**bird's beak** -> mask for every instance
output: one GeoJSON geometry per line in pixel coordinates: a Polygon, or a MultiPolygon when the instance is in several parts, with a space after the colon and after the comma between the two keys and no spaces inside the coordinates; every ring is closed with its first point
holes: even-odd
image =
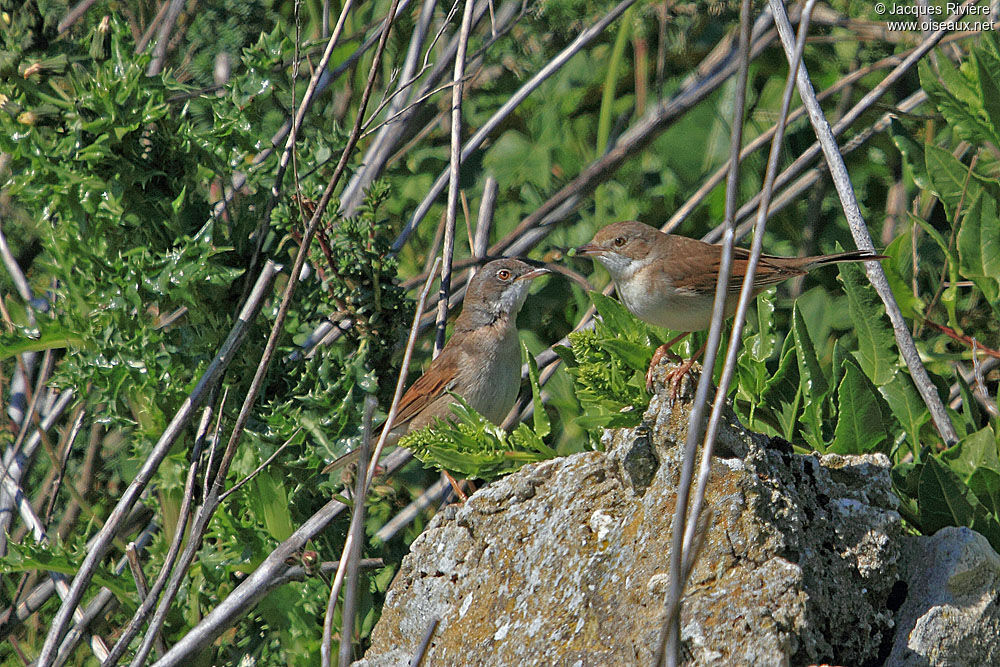
{"type": "Polygon", "coordinates": [[[516,278],[515,281],[526,280],[530,280],[551,272],[545,268],[536,268],[516,278]]]}
{"type": "Polygon", "coordinates": [[[576,249],[576,253],[582,255],[595,255],[599,254],[603,252],[602,248],[592,243],[588,243],[580,246],[576,249]]]}

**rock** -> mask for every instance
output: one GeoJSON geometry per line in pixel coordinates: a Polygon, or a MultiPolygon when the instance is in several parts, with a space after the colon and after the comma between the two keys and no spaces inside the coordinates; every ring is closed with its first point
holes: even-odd
{"type": "MultiPolygon", "coordinates": [[[[531,465],[478,491],[462,506],[438,514],[412,547],[390,589],[366,658],[355,665],[407,665],[433,618],[440,619],[424,664],[558,665],[609,665],[652,664],[667,583],[672,519],[691,394],[689,387],[676,402],[655,396],[640,426],[605,433],[604,452],[588,452],[531,465]]],[[[715,457],[705,500],[710,524],[687,589],[681,624],[685,655],[698,664],[880,664],[889,655],[894,623],[886,603],[897,581],[901,529],[886,456],[795,455],[788,444],[746,431],[729,412],[719,435],[720,450],[730,458],[715,457]]]]}
{"type": "Polygon", "coordinates": [[[930,537],[906,537],[904,551],[905,580],[906,590],[897,591],[899,600],[905,595],[905,600],[897,615],[897,635],[887,665],[912,667],[930,665],[987,665],[1000,663],[1000,599],[997,594],[1000,583],[1000,558],[983,536],[968,528],[947,527],[930,537]]]}

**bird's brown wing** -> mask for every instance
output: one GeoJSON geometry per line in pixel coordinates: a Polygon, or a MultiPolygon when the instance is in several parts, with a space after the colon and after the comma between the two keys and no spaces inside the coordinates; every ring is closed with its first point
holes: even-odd
{"type": "MultiPolygon", "coordinates": [[[[684,276],[684,280],[676,280],[673,287],[701,293],[714,292],[721,265],[722,250],[720,246],[685,237],[675,237],[683,240],[676,245],[670,260],[678,275],[684,276]]],[[[801,269],[781,260],[802,261],[797,258],[785,258],[768,255],[761,255],[754,281],[756,292],[805,272],[801,269]]],[[[750,255],[750,250],[740,247],[734,247],[732,269],[728,285],[729,291],[739,291],[746,273],[750,255]]]]}
{"type": "Polygon", "coordinates": [[[394,422],[393,429],[405,425],[415,417],[425,408],[454,387],[459,368],[459,357],[454,347],[446,347],[427,369],[406,391],[400,402],[394,422]]]}

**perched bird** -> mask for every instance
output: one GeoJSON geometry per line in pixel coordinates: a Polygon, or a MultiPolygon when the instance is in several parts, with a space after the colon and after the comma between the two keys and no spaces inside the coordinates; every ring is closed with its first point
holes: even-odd
{"type": "MultiPolygon", "coordinates": [[[[448,419],[454,416],[450,409],[456,402],[452,394],[460,396],[473,408],[491,422],[499,424],[505,417],[517,398],[521,375],[521,354],[515,319],[525,300],[532,280],[549,271],[542,268],[535,268],[518,259],[506,258],[491,261],[479,270],[470,282],[464,300],[463,310],[456,320],[453,333],[446,345],[421,376],[410,386],[401,399],[389,437],[396,439],[411,430],[418,430],[434,423],[437,418],[448,419]]],[[[344,464],[348,454],[324,468],[324,473],[344,464]]]]}
{"type": "MultiPolygon", "coordinates": [[[[614,281],[619,298],[629,311],[645,322],[684,333],[657,349],[647,373],[647,388],[651,388],[652,371],[673,344],[689,332],[708,329],[711,323],[716,284],[720,269],[722,247],[686,237],[668,234],[635,220],[610,224],[598,231],[591,242],[578,248],[577,253],[592,256],[606,268],[614,281]]],[[[786,257],[761,255],[753,283],[756,294],[775,284],[830,263],[877,260],[885,257],[862,251],[849,251],[835,254],[806,257],[786,257]]],[[[725,318],[732,316],[736,309],[750,254],[746,248],[734,247],[732,266],[725,305],[725,318]]],[[[681,379],[694,362],[693,358],[670,374],[672,392],[675,397],[681,379]]],[[[705,346],[694,355],[700,356],[705,346]]]]}

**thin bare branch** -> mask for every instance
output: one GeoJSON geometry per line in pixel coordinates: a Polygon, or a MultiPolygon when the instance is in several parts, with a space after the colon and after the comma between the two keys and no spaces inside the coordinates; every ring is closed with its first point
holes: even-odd
{"type": "MultiPolygon", "coordinates": [[[[592,26],[585,30],[573,41],[508,99],[464,145],[461,154],[461,159],[465,160],[480,147],[485,138],[532,92],[596,37],[609,25],[634,4],[635,0],[623,0],[592,26]]],[[[444,188],[449,176],[449,171],[443,171],[436,180],[423,200],[412,215],[394,242],[392,248],[393,252],[398,252],[420,222],[424,218],[436,199],[444,188]]]]}
{"type": "Polygon", "coordinates": [[[421,642],[418,646],[413,657],[409,663],[409,667],[421,667],[425,656],[440,620],[440,619],[434,616],[429,623],[421,642]]]}
{"type": "MultiPolygon", "coordinates": [[[[801,12],[796,48],[791,61],[778,120],[769,156],[755,224],[753,241],[730,336],[724,365],[716,393],[705,435],[697,485],[684,538],[684,553],[689,556],[693,551],[695,535],[711,469],[711,458],[720,422],[727,399],[729,387],[735,373],[737,356],[741,344],[747,309],[754,296],[754,279],[763,247],[764,232],[771,198],[777,173],[786,122],[795,88],[796,75],[804,50],[811,15],[816,0],[807,0],[801,12]]],[[[711,376],[710,371],[703,374],[711,376]]]]}
{"type": "Polygon", "coordinates": [[[459,192],[459,176],[461,161],[461,115],[465,61],[469,34],[471,30],[474,0],[465,0],[465,4],[455,59],[452,91],[449,184],[441,275],[437,310],[436,333],[434,348],[435,358],[444,347],[446,333],[448,310],[448,299],[451,287],[452,262],[454,254],[455,233],[459,192]]]}
{"type": "Polygon", "coordinates": [[[280,267],[269,261],[262,270],[255,287],[246,301],[237,321],[220,350],[175,415],[108,517],[74,578],[68,594],[54,617],[38,660],[39,667],[47,667],[52,664],[63,635],[66,631],[73,611],[77,606],[98,565],[107,553],[119,526],[147,486],[158,467],[197,409],[228,366],[248,331],[267,293],[267,289],[280,267]]]}
{"type": "Polygon", "coordinates": [[[438,503],[447,495],[451,488],[446,479],[442,478],[435,482],[378,530],[375,535],[375,539],[385,542],[391,539],[402,529],[413,521],[418,515],[429,507],[438,503]]]}
{"type": "MultiPolygon", "coordinates": [[[[870,281],[883,302],[892,325],[900,352],[942,438],[949,445],[957,442],[958,437],[942,402],[924,367],[911,335],[889,285],[884,270],[878,262],[865,262],[866,272],[870,281]]],[[[843,158],[839,151],[833,134],[816,98],[806,67],[802,65],[798,72],[798,92],[809,112],[809,117],[822,148],[856,245],[859,249],[874,252],[874,245],[858,205],[843,158]]],[[[791,26],[783,6],[779,0],[769,0],[786,54],[790,60],[794,50],[791,26]]],[[[927,52],[948,30],[941,29],[928,36],[921,45],[927,52]]],[[[962,16],[956,12],[944,25],[952,24],[962,16]]],[[[974,4],[977,0],[966,0],[962,8],[974,4]]]]}
{"type": "MultiPolygon", "coordinates": [[[[439,260],[436,258],[418,299],[413,320],[404,353],[392,403],[373,454],[371,462],[365,475],[369,485],[374,478],[375,468],[393,425],[406,384],[406,380],[413,351],[419,330],[420,322],[427,296],[430,290],[439,260]]],[[[366,496],[368,487],[366,484],[365,491],[366,496]]]]}
{"type": "Polygon", "coordinates": [[[164,19],[161,24],[157,33],[156,43],[153,50],[152,59],[148,65],[146,75],[151,76],[158,75],[162,70],[165,62],[166,54],[169,43],[169,36],[179,16],[181,11],[186,4],[186,0],[171,0],[164,19]]]}
{"type": "Polygon", "coordinates": [[[329,667],[331,663],[331,648],[333,619],[342,581],[346,581],[341,618],[340,643],[338,654],[338,664],[345,666],[350,664],[352,656],[352,641],[357,589],[358,562],[361,552],[361,544],[364,534],[365,500],[367,495],[365,474],[370,460],[373,416],[377,401],[370,393],[365,400],[363,419],[363,431],[357,467],[359,473],[356,477],[355,483],[354,506],[347,536],[337,571],[334,577],[324,619],[323,634],[321,646],[321,667],[329,667]]]}
{"type": "MultiPolygon", "coordinates": [[[[711,382],[711,373],[720,343],[733,254],[734,226],[739,179],[739,167],[745,109],[746,86],[751,55],[751,0],[741,0],[738,56],[739,66],[735,81],[730,159],[725,208],[725,233],[712,313],[712,321],[706,345],[703,368],[708,369],[699,379],[694,404],[690,413],[679,482],[676,494],[675,511],[671,527],[672,534],[670,555],[669,586],[666,600],[667,618],[673,622],[665,622],[660,632],[654,663],[658,667],[663,664],[673,667],[678,666],[680,650],[680,611],[684,588],[683,567],[683,540],[687,518],[689,495],[697,448],[702,438],[704,411],[711,382]]],[[[692,523],[697,517],[691,516],[692,523]]]]}

